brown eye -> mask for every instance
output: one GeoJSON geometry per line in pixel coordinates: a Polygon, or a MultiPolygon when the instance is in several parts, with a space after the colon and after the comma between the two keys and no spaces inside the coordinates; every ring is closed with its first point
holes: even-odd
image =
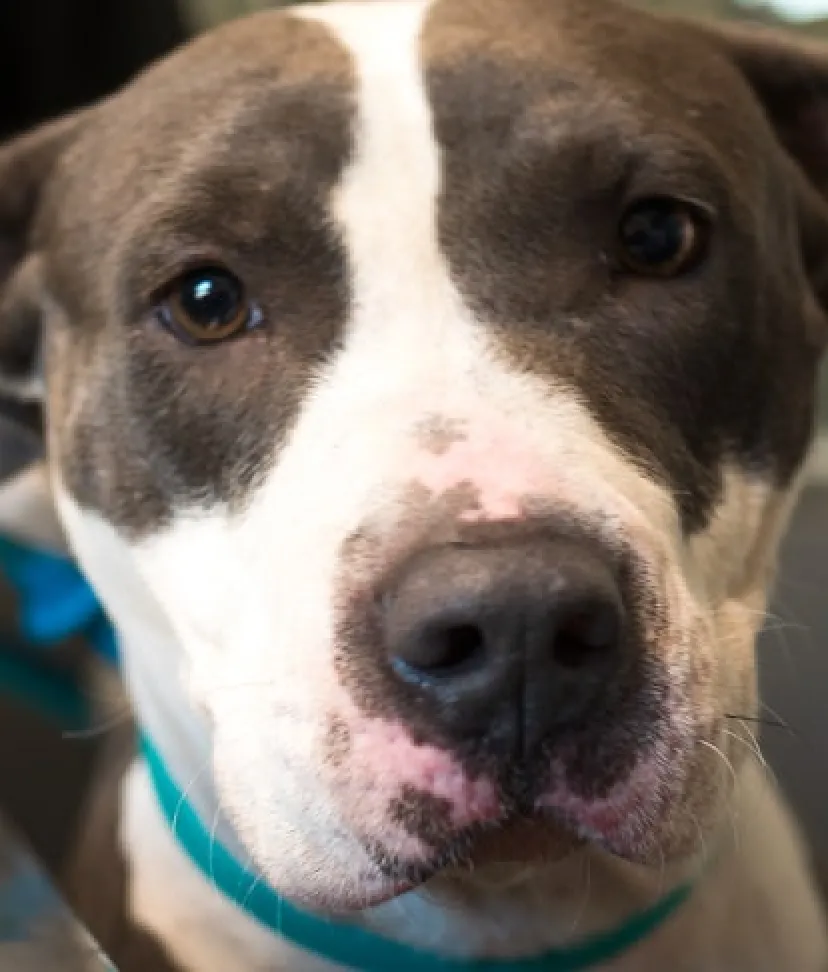
{"type": "Polygon", "coordinates": [[[177,281],[169,291],[159,309],[162,321],[173,334],[183,340],[199,344],[216,343],[234,337],[258,323],[258,311],[247,298],[242,283],[229,271],[218,268],[206,268],[189,273],[177,281]]]}
{"type": "Polygon", "coordinates": [[[685,202],[669,198],[653,198],[637,202],[626,211],[619,228],[619,259],[624,269],[635,274],[665,278],[677,276],[693,268],[705,255],[709,237],[709,219],[699,208],[685,202]]]}

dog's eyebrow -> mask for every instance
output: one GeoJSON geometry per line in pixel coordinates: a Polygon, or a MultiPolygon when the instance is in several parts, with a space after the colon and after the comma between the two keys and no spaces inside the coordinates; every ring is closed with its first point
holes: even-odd
{"type": "Polygon", "coordinates": [[[735,188],[727,176],[727,165],[716,147],[702,140],[694,133],[686,135],[668,132],[639,135],[630,145],[627,176],[631,186],[644,193],[650,188],[692,200],[704,206],[713,214],[728,209],[735,188]]]}
{"type": "Polygon", "coordinates": [[[224,246],[218,236],[208,240],[188,233],[181,227],[151,225],[123,242],[112,262],[114,273],[111,292],[119,310],[119,317],[127,323],[136,322],[150,312],[165,290],[177,279],[190,271],[207,267],[223,267],[243,278],[231,249],[224,246]]]}
{"type": "Polygon", "coordinates": [[[118,281],[118,289],[122,301],[126,300],[125,310],[129,318],[140,316],[148,310],[163,288],[188,271],[199,267],[212,266],[223,266],[242,277],[236,266],[237,260],[230,248],[223,247],[217,239],[203,240],[180,230],[163,228],[134,239],[125,249],[121,265],[123,269],[118,281]]]}
{"type": "Polygon", "coordinates": [[[297,187],[291,187],[290,194],[278,180],[236,179],[227,174],[225,189],[195,179],[177,192],[172,200],[166,193],[150,200],[130,217],[130,232],[123,235],[117,263],[121,269],[117,283],[118,291],[128,302],[127,312],[140,315],[161,289],[187,270],[208,265],[225,266],[239,277],[244,277],[244,265],[255,251],[266,244],[274,251],[280,228],[294,228],[303,208],[296,200],[304,198],[297,187]]]}

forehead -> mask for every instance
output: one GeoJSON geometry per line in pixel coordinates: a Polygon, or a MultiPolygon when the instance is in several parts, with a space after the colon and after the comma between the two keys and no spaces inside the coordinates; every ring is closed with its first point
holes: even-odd
{"type": "Polygon", "coordinates": [[[199,258],[205,241],[243,257],[283,245],[304,247],[303,227],[329,219],[333,193],[352,162],[366,162],[366,142],[381,135],[384,146],[369,156],[377,188],[364,203],[372,208],[385,190],[398,192],[399,168],[441,207],[444,224],[464,216],[461,190],[484,180],[484,195],[503,173],[501,191],[549,203],[553,184],[562,195],[587,183],[619,182],[629,167],[669,176],[676,192],[695,197],[702,187],[714,206],[727,196],[747,212],[755,208],[764,169],[757,163],[768,137],[757,108],[732,68],[689,28],[611,3],[570,0],[366,0],[306,5],[242,19],[208,35],[151,69],[103,108],[64,164],[68,182],[55,188],[57,237],[87,255],[97,283],[108,265],[129,264],[137,294],[164,283],[176,268],[176,254],[199,258]],[[93,218],[106,213],[107,225],[93,218]]]}
{"type": "Polygon", "coordinates": [[[384,88],[385,126],[401,129],[418,101],[400,80],[416,66],[441,148],[448,150],[489,135],[489,147],[508,132],[543,129],[551,144],[579,134],[574,123],[588,110],[592,140],[614,138],[620,146],[635,136],[672,135],[672,146],[682,144],[737,167],[748,164],[757,114],[734,70],[689,28],[601,0],[587,4],[574,0],[367,0],[300,6],[290,13],[272,11],[236,22],[206,36],[153,69],[111,103],[97,147],[109,158],[109,173],[100,191],[124,202],[141,199],[147,184],[156,189],[160,170],[177,194],[196,189],[199,179],[215,177],[216,170],[256,172],[263,178],[246,186],[252,196],[282,180],[332,183],[349,159],[359,138],[360,102],[367,87],[384,88]],[[180,177],[172,184],[169,168],[180,177]]]}

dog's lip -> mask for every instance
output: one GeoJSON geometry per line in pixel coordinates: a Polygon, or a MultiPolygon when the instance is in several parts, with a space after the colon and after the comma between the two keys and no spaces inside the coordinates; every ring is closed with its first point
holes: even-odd
{"type": "Polygon", "coordinates": [[[585,846],[592,845],[622,859],[638,859],[637,845],[641,838],[632,837],[645,822],[657,827],[659,800],[650,798],[641,786],[642,780],[627,779],[603,799],[580,796],[563,782],[549,790],[529,807],[507,811],[495,822],[484,823],[460,830],[437,849],[431,859],[410,860],[411,875],[388,874],[378,887],[375,879],[372,887],[364,893],[364,907],[376,907],[416,890],[442,874],[494,866],[542,866],[559,863],[585,846]]]}
{"type": "Polygon", "coordinates": [[[572,852],[573,847],[583,842],[573,828],[565,827],[548,814],[535,814],[528,816],[514,817],[496,827],[484,829],[471,845],[469,859],[471,866],[478,867],[493,864],[516,864],[549,863],[561,860],[572,852]]]}
{"type": "Polygon", "coordinates": [[[510,818],[497,825],[483,828],[470,840],[464,841],[465,847],[462,855],[453,853],[454,848],[448,848],[439,860],[430,865],[421,861],[411,863],[420,873],[415,877],[403,879],[389,878],[378,887],[374,881],[370,891],[363,889],[356,910],[376,908],[417,890],[442,874],[460,871],[476,871],[482,867],[505,866],[549,865],[563,862],[589,843],[604,844],[600,836],[585,837],[574,821],[563,822],[547,812],[510,818]]]}
{"type": "Polygon", "coordinates": [[[458,839],[457,846],[449,842],[439,855],[431,861],[411,861],[411,870],[417,872],[415,876],[403,878],[389,877],[387,885],[371,895],[372,904],[393,899],[424,885],[443,872],[459,870],[477,870],[480,866],[553,863],[563,860],[585,842],[572,830],[561,827],[548,816],[535,815],[531,817],[513,817],[497,825],[482,828],[471,837],[467,834],[458,839]]]}
{"type": "Polygon", "coordinates": [[[608,852],[626,859],[636,858],[658,829],[669,806],[668,794],[664,790],[659,768],[649,761],[639,764],[630,776],[621,783],[617,784],[603,797],[589,797],[581,795],[564,784],[560,784],[550,789],[536,803],[536,811],[557,822],[562,829],[578,836],[582,841],[596,845],[608,852]]]}

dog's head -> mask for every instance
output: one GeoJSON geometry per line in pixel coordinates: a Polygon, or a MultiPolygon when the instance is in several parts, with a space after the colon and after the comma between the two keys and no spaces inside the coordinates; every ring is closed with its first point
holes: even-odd
{"type": "Polygon", "coordinates": [[[50,465],[71,543],[119,624],[168,637],[181,649],[191,704],[209,715],[220,800],[272,884],[298,899],[347,908],[379,900],[527,825],[537,840],[592,840],[621,856],[644,861],[689,856],[725,813],[732,772],[747,751],[734,718],[755,712],[754,647],[776,546],[810,437],[817,362],[825,336],[828,257],[828,58],[770,36],[750,37],[656,19],[595,0],[438,0],[432,3],[340,4],[261,16],[226,27],[162,63],[111,100],[14,142],[0,153],[0,357],[5,392],[43,399],[50,465]]]}

